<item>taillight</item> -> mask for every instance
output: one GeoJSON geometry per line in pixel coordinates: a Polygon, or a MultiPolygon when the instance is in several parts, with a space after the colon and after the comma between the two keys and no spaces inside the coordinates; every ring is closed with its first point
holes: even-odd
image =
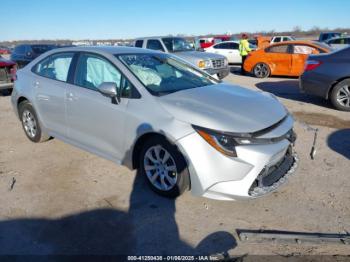
{"type": "Polygon", "coordinates": [[[304,71],[311,71],[315,69],[321,65],[322,63],[321,61],[311,60],[307,60],[305,66],[304,71]]]}

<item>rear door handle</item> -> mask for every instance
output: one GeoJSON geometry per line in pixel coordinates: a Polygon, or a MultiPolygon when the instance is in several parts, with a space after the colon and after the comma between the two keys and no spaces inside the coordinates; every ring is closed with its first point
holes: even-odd
{"type": "Polygon", "coordinates": [[[66,96],[67,100],[72,101],[77,100],[77,98],[74,94],[69,92],[69,93],[66,94],[66,96]]]}

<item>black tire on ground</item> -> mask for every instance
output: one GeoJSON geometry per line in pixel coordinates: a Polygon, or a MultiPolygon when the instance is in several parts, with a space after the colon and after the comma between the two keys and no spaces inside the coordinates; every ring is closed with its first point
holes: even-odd
{"type": "Polygon", "coordinates": [[[336,84],[333,88],[330,95],[330,99],[333,106],[337,109],[343,111],[350,111],[350,79],[346,79],[336,84]]]}
{"type": "Polygon", "coordinates": [[[50,139],[50,136],[43,132],[41,126],[40,127],[40,122],[34,109],[32,105],[28,100],[21,102],[18,107],[19,117],[22,124],[23,129],[28,139],[35,143],[44,142],[50,139]],[[28,113],[29,112],[35,122],[35,134],[34,136],[30,136],[26,130],[23,118],[24,113],[28,113]]]}
{"type": "Polygon", "coordinates": [[[258,63],[254,66],[253,71],[253,73],[255,77],[260,78],[266,78],[270,76],[271,71],[268,65],[264,63],[258,63]]]}
{"type": "Polygon", "coordinates": [[[145,142],[141,151],[139,162],[139,166],[141,175],[145,177],[152,190],[161,195],[170,198],[175,198],[180,195],[190,187],[190,177],[186,161],[175,145],[170,144],[164,137],[156,136],[151,138],[145,142]],[[159,145],[167,151],[175,162],[177,177],[176,184],[169,190],[161,190],[154,185],[152,183],[148,177],[145,168],[145,156],[148,150],[155,146],[157,146],[159,145]]]}

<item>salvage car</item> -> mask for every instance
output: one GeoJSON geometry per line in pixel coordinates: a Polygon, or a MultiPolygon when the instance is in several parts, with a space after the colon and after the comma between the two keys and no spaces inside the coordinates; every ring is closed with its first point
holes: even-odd
{"type": "Polygon", "coordinates": [[[50,51],[18,71],[14,89],[11,100],[14,110],[22,124],[26,136],[33,142],[42,142],[54,137],[132,169],[138,168],[154,191],[166,197],[176,197],[189,188],[194,195],[223,200],[246,199],[262,196],[276,189],[294,173],[298,160],[293,147],[295,136],[293,129],[293,118],[276,97],[269,93],[255,91],[221,82],[198,68],[172,55],[145,49],[124,47],[74,47],[50,51]]]}
{"type": "Polygon", "coordinates": [[[271,45],[265,48],[249,53],[244,64],[244,71],[252,73],[256,77],[261,78],[265,78],[272,75],[293,76],[297,77],[301,75],[304,69],[305,62],[309,54],[328,53],[332,50],[328,45],[320,43],[305,41],[291,41],[271,45]]]}
{"type": "Polygon", "coordinates": [[[315,95],[331,101],[332,105],[336,108],[343,111],[350,111],[350,47],[332,53],[319,55],[310,55],[306,63],[304,72],[300,78],[300,90],[305,93],[315,95]]]}
{"type": "Polygon", "coordinates": [[[55,48],[57,47],[53,45],[41,44],[35,44],[31,45],[27,44],[24,44],[16,46],[11,54],[11,60],[15,62],[16,62],[18,68],[22,68],[23,67],[40,55],[46,52],[55,48]]]}
{"type": "Polygon", "coordinates": [[[152,37],[148,38],[140,38],[136,39],[134,46],[163,52],[168,53],[172,53],[186,61],[196,66],[210,74],[216,76],[220,79],[224,78],[229,74],[230,70],[228,65],[228,61],[225,57],[221,55],[195,51],[195,48],[187,42],[184,38],[176,37],[152,37]]]}
{"type": "MultiPolygon", "coordinates": [[[[204,49],[205,52],[213,53],[222,55],[226,57],[229,63],[234,64],[241,64],[242,62],[242,58],[239,52],[239,41],[225,41],[204,49]]],[[[256,49],[256,46],[250,43],[250,45],[249,43],[251,49],[254,50],[256,49]]]]}
{"type": "Polygon", "coordinates": [[[15,79],[16,69],[16,63],[15,63],[0,56],[0,89],[1,93],[8,94],[12,88],[14,79],[15,79]]]}

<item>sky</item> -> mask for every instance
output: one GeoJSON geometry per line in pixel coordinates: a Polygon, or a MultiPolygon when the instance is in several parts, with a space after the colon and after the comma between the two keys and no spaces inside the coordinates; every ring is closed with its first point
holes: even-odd
{"type": "Polygon", "coordinates": [[[323,28],[350,27],[349,11],[350,7],[350,0],[291,0],[287,1],[277,0],[177,0],[43,0],[0,0],[0,41],[17,40],[64,39],[115,39],[174,34],[199,35],[211,33],[230,33],[265,31],[273,30],[278,31],[290,30],[299,25],[303,29],[309,29],[315,26],[323,28]]]}

